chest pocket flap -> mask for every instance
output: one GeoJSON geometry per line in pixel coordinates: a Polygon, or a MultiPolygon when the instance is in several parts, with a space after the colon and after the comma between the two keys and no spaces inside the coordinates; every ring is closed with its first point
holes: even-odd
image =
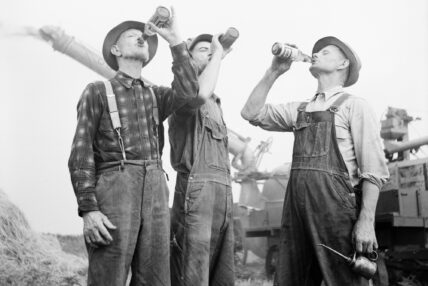
{"type": "Polygon", "coordinates": [[[292,129],[295,130],[301,130],[311,125],[311,123],[304,121],[298,120],[295,124],[294,128],[292,129]]]}
{"type": "Polygon", "coordinates": [[[221,140],[227,137],[227,131],[226,127],[219,124],[213,120],[208,117],[207,116],[204,120],[204,125],[210,132],[212,136],[212,138],[219,140],[221,140]]]}
{"type": "Polygon", "coordinates": [[[227,128],[225,126],[218,123],[211,118],[205,117],[204,120],[204,127],[206,132],[206,136],[207,137],[203,138],[204,142],[201,148],[204,150],[201,150],[204,157],[204,162],[209,168],[229,173],[230,172],[228,152],[227,132],[227,128]]]}

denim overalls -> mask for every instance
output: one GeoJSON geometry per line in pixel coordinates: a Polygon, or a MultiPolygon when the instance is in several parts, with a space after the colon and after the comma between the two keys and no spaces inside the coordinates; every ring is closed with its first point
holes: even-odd
{"type": "Polygon", "coordinates": [[[360,210],[355,196],[359,197],[359,192],[355,192],[350,180],[346,166],[339,149],[336,138],[335,115],[341,105],[350,95],[342,94],[327,111],[305,112],[307,103],[303,103],[299,106],[297,119],[294,133],[295,137],[291,172],[285,197],[281,227],[281,234],[279,252],[279,264],[277,268],[275,285],[288,286],[299,286],[320,285],[323,279],[328,286],[368,285],[368,281],[354,274],[345,261],[317,244],[322,243],[332,247],[346,255],[353,254],[352,231],[360,210]]]}
{"type": "Polygon", "coordinates": [[[230,166],[227,145],[227,129],[224,122],[219,123],[210,117],[210,110],[206,103],[197,110],[196,130],[198,135],[195,139],[195,157],[190,173],[178,173],[177,177],[173,208],[171,215],[172,248],[171,253],[171,284],[175,286],[183,285],[192,286],[225,285],[234,285],[234,256],[233,219],[232,212],[233,202],[231,189],[230,166]]]}

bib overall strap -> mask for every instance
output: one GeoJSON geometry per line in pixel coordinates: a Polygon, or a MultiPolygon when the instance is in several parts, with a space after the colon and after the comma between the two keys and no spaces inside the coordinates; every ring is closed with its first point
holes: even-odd
{"type": "Polygon", "coordinates": [[[344,93],[345,94],[340,95],[333,103],[329,108],[328,110],[335,113],[336,112],[340,109],[338,108],[352,95],[348,94],[344,93]]]}
{"type": "Polygon", "coordinates": [[[298,106],[297,111],[299,112],[303,112],[305,111],[307,106],[309,103],[310,102],[303,102],[298,106]]]}

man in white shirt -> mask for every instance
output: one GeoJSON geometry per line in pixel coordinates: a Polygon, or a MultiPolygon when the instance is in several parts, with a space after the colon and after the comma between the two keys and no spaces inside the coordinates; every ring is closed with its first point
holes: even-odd
{"type": "Polygon", "coordinates": [[[374,216],[380,188],[389,176],[382,150],[377,119],[365,100],[345,93],[343,88],[352,85],[358,80],[361,63],[356,53],[345,43],[334,37],[325,37],[316,42],[313,49],[313,58],[310,72],[318,81],[318,90],[310,102],[294,102],[277,105],[265,104],[268,92],[278,77],[289,70],[292,60],[276,57],[262,79],[254,89],[242,110],[241,115],[252,124],[271,131],[295,132],[292,168],[285,198],[281,229],[280,254],[276,278],[277,285],[320,285],[322,279],[329,285],[368,285],[368,281],[352,272],[349,266],[338,257],[317,245],[321,243],[328,245],[345,254],[360,253],[369,253],[378,248],[374,228],[374,216]]]}

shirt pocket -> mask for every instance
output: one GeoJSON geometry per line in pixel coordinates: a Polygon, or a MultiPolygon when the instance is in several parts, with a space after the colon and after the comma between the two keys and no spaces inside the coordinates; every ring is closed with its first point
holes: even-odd
{"type": "MultiPolygon", "coordinates": [[[[97,145],[102,151],[107,152],[121,152],[120,147],[118,141],[118,134],[113,128],[112,122],[108,113],[101,117],[95,141],[97,145]]],[[[121,125],[120,132],[122,137],[125,142],[129,135],[129,124],[127,118],[121,118],[121,125]]],[[[127,148],[126,144],[124,148],[127,148]]]]}
{"type": "MultiPolygon", "coordinates": [[[[110,114],[106,113],[101,117],[99,126],[98,131],[102,133],[116,133],[113,127],[112,121],[110,117],[110,114]]],[[[121,126],[120,130],[121,134],[128,133],[129,133],[130,126],[129,125],[129,121],[127,117],[121,117],[120,120],[121,126]]]]}
{"type": "Polygon", "coordinates": [[[114,131],[111,119],[109,114],[107,113],[103,113],[102,117],[101,117],[98,129],[99,132],[104,133],[113,133],[114,131]]]}
{"type": "Polygon", "coordinates": [[[221,125],[207,116],[204,120],[204,125],[206,133],[203,144],[205,158],[205,162],[210,168],[219,170],[229,172],[229,164],[227,134],[227,128],[223,125],[221,125]]]}
{"type": "Polygon", "coordinates": [[[349,132],[346,127],[340,125],[336,125],[335,128],[337,141],[339,142],[343,142],[347,140],[349,137],[349,132]]]}

